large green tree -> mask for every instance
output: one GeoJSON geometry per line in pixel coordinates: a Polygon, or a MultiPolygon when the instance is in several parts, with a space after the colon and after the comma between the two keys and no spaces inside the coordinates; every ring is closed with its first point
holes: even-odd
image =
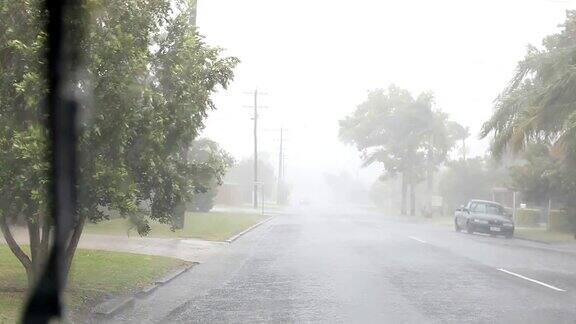
{"type": "MultiPolygon", "coordinates": [[[[98,222],[107,219],[102,207],[116,210],[125,217],[137,217],[137,205],[146,200],[152,205],[150,214],[137,221],[139,234],[145,235],[148,230],[147,218],[173,225],[178,205],[190,200],[203,184],[198,177],[199,166],[188,158],[188,149],[202,128],[208,110],[215,108],[209,96],[220,86],[227,87],[238,59],[221,57],[220,50],[206,45],[190,21],[190,9],[186,0],[86,0],[82,7],[90,16],[89,22],[72,22],[86,25],[85,37],[80,44],[84,66],[83,72],[69,88],[82,98],[79,147],[80,157],[79,208],[74,230],[68,240],[66,260],[70,265],[85,222],[98,222]]],[[[43,265],[53,233],[52,221],[46,211],[45,187],[48,182],[46,152],[46,130],[43,126],[44,116],[43,97],[45,93],[43,48],[46,39],[43,29],[44,13],[39,0],[31,1],[2,1],[0,5],[0,76],[0,228],[10,248],[26,269],[30,284],[35,281],[43,265]],[[26,225],[30,244],[30,253],[26,253],[13,237],[10,224],[26,225]]]]}
{"type": "Polygon", "coordinates": [[[447,116],[441,112],[433,110],[433,96],[428,93],[424,93],[415,98],[406,90],[392,85],[386,90],[376,90],[369,93],[366,101],[357,107],[356,111],[351,115],[340,121],[340,138],[344,141],[355,145],[361,153],[365,166],[379,161],[384,167],[383,177],[394,177],[401,174],[402,179],[401,214],[407,214],[407,195],[410,190],[410,214],[414,216],[416,208],[415,186],[426,177],[432,183],[432,173],[437,165],[445,159],[447,153],[453,145],[446,127],[447,116]]]}
{"type": "MultiPolygon", "coordinates": [[[[46,145],[46,133],[40,121],[42,117],[40,110],[41,100],[46,91],[44,82],[41,58],[45,37],[40,27],[43,22],[41,18],[41,9],[21,1],[3,1],[0,5],[0,84],[0,228],[5,234],[8,230],[8,217],[13,222],[28,224],[32,230],[50,223],[45,214],[46,179],[47,161],[43,151],[46,145]]],[[[20,249],[11,235],[3,234],[5,239],[14,253],[26,268],[30,279],[32,272],[39,268],[38,258],[28,256],[20,249]]],[[[34,256],[44,252],[32,249],[34,256]]]]}
{"type": "Polygon", "coordinates": [[[511,171],[516,175],[516,185],[530,196],[534,196],[538,190],[540,195],[549,196],[552,191],[555,197],[561,198],[568,208],[576,209],[576,185],[576,89],[576,11],[569,10],[559,32],[544,38],[541,47],[529,46],[525,58],[518,63],[516,71],[508,86],[497,99],[492,116],[484,125],[481,134],[484,137],[492,136],[491,152],[497,157],[520,155],[528,163],[511,171]],[[554,177],[549,174],[542,177],[538,174],[545,169],[553,173],[554,177]]]}

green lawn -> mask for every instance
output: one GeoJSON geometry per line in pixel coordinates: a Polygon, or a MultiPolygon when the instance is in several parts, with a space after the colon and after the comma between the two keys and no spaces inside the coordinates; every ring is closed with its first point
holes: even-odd
{"type": "MultiPolygon", "coordinates": [[[[181,230],[171,231],[168,225],[151,221],[151,231],[148,236],[151,237],[170,237],[193,238],[216,241],[223,241],[264,219],[259,213],[249,213],[225,211],[215,211],[207,213],[187,213],[184,228],[181,230]]],[[[128,220],[124,219],[114,219],[97,224],[90,224],[86,226],[84,233],[116,235],[126,235],[130,224],[128,220]]],[[[135,236],[138,235],[133,228],[128,234],[135,236]]]]}
{"type": "MultiPolygon", "coordinates": [[[[186,262],[172,258],[125,253],[87,250],[78,250],[75,257],[71,274],[71,280],[67,290],[66,298],[69,302],[74,319],[79,317],[97,303],[103,300],[105,295],[127,293],[152,282],[173,268],[183,266],[186,262]]],[[[5,244],[0,244],[0,323],[15,323],[18,317],[25,297],[26,283],[26,276],[23,268],[5,244]]]]}
{"type": "Polygon", "coordinates": [[[550,232],[543,228],[516,228],[514,233],[515,237],[534,240],[541,241],[549,243],[576,243],[576,241],[574,238],[574,234],[554,232],[550,232]]]}
{"type": "MultiPolygon", "coordinates": [[[[519,227],[515,228],[514,236],[518,238],[534,240],[549,243],[576,243],[576,241],[574,238],[574,234],[547,231],[545,228],[537,228],[519,227]]],[[[438,225],[449,226],[454,226],[454,222],[453,218],[445,217],[440,217],[430,220],[434,223],[438,225]]]]}

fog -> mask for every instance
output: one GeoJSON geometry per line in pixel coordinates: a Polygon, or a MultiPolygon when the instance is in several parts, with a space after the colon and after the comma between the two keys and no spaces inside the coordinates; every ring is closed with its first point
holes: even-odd
{"type": "Polygon", "coordinates": [[[485,155],[490,140],[478,140],[478,131],[491,114],[494,100],[506,86],[518,61],[524,56],[528,44],[540,45],[543,37],[558,31],[558,24],[564,20],[566,8],[576,8],[576,1],[425,1],[333,1],[199,0],[197,23],[207,42],[224,48],[227,54],[239,57],[242,63],[237,67],[235,80],[228,90],[220,92],[215,98],[218,109],[210,113],[203,135],[214,139],[238,159],[251,156],[253,151],[252,110],[244,107],[254,102],[249,93],[256,88],[266,94],[260,96],[259,103],[267,108],[261,109],[259,123],[259,150],[269,152],[272,157],[271,163],[277,165],[279,127],[285,127],[286,177],[293,186],[293,195],[297,197],[300,190],[322,192],[324,173],[350,172],[369,185],[381,173],[379,165],[359,169],[360,159],[356,149],[338,141],[338,120],[351,113],[365,98],[368,90],[384,88],[393,83],[414,93],[432,90],[436,99],[436,106],[449,114],[451,119],[470,128],[469,156],[485,155]]]}
{"type": "Polygon", "coordinates": [[[576,290],[576,0],[437,0],[342,1],[338,0],[160,0],[32,1],[0,1],[0,322],[135,323],[574,323],[576,290]]]}

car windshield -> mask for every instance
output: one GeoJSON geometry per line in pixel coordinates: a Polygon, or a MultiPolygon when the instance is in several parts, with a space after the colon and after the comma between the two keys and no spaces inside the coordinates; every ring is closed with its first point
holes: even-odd
{"type": "Polygon", "coordinates": [[[480,213],[496,215],[503,215],[504,211],[502,207],[494,204],[478,202],[479,203],[472,203],[470,209],[472,211],[476,213],[480,213]]]}
{"type": "Polygon", "coordinates": [[[575,323],[576,317],[576,0],[350,0],[0,0],[0,323],[575,323]]]}
{"type": "Polygon", "coordinates": [[[501,206],[491,204],[487,204],[486,207],[486,213],[488,214],[499,215],[503,215],[504,213],[504,212],[501,206]]]}

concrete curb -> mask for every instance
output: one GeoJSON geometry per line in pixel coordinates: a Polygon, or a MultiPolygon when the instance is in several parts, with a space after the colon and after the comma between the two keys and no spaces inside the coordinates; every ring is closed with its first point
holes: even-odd
{"type": "Polygon", "coordinates": [[[109,300],[97,305],[92,312],[94,314],[95,318],[101,320],[109,318],[115,315],[121,311],[133,306],[135,301],[134,297],[118,297],[109,300]]]}
{"type": "Polygon", "coordinates": [[[140,298],[144,297],[150,294],[156,290],[159,286],[158,284],[154,283],[151,284],[146,286],[141,289],[140,291],[136,292],[135,297],[140,298]]]}
{"type": "Polygon", "coordinates": [[[274,215],[273,215],[255,224],[243,231],[237,234],[226,240],[225,241],[225,242],[230,243],[234,242],[236,240],[247,233],[270,220],[276,216],[274,215]]]}
{"type": "Polygon", "coordinates": [[[154,281],[154,284],[162,286],[176,278],[181,275],[187,271],[192,267],[190,266],[183,266],[185,267],[178,268],[167,273],[167,274],[160,278],[154,281]]]}
{"type": "Polygon", "coordinates": [[[201,264],[198,262],[193,262],[185,266],[176,269],[170,272],[159,279],[155,280],[152,284],[147,285],[137,292],[132,296],[117,297],[103,302],[97,305],[92,309],[92,313],[95,319],[100,321],[109,319],[120,312],[133,306],[137,298],[142,298],[147,296],[154,292],[155,290],[173,280],[186,272],[195,266],[201,264]]]}

